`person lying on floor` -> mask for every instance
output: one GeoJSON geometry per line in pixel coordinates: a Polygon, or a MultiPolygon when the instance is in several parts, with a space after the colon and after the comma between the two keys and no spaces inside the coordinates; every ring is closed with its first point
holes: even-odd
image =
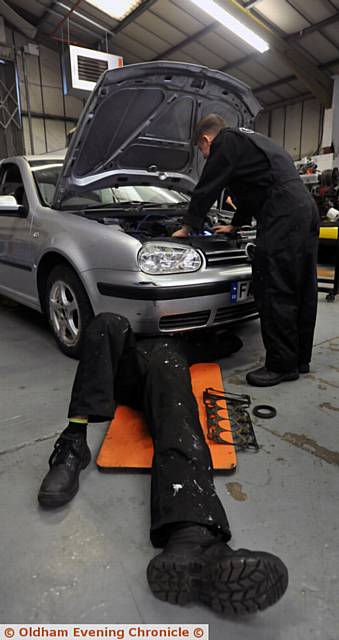
{"type": "Polygon", "coordinates": [[[57,441],[49,461],[50,468],[42,483],[38,497],[40,505],[47,508],[59,507],[69,502],[78,491],[80,471],[89,465],[91,454],[86,440],[87,422],[111,421],[118,403],[143,411],[150,429],[154,447],[151,486],[151,521],[150,538],[153,546],[164,550],[150,561],[147,570],[148,583],[154,595],[159,599],[182,605],[194,600],[208,605],[219,613],[252,613],[274,604],[285,592],[288,582],[288,572],[282,561],[270,553],[240,549],[235,551],[228,545],[231,535],[227,516],[215,490],[211,455],[200,424],[197,404],[192,391],[189,367],[192,363],[212,361],[236,351],[242,346],[241,339],[226,334],[192,339],[168,336],[136,340],[127,319],[116,314],[104,313],[97,316],[88,327],[81,359],[76,372],[68,415],[70,422],[57,441]]]}

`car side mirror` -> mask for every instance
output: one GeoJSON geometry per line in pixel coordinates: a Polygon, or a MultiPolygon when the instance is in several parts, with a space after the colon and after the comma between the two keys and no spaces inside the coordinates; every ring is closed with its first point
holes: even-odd
{"type": "Polygon", "coordinates": [[[14,217],[25,218],[28,212],[24,206],[17,203],[16,197],[9,195],[2,195],[0,198],[0,216],[5,217],[14,217]]]}

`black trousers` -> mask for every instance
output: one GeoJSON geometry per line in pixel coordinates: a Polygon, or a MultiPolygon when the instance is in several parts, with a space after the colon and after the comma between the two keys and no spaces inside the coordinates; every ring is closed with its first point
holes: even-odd
{"type": "Polygon", "coordinates": [[[215,491],[211,456],[200,425],[197,405],[191,387],[189,365],[195,362],[210,361],[239,349],[242,341],[235,337],[221,339],[211,337],[194,343],[173,337],[145,339],[137,342],[126,318],[114,314],[104,313],[96,317],[88,327],[83,351],[74,382],[68,417],[88,416],[90,422],[106,421],[113,417],[117,404],[125,404],[144,411],[150,429],[154,447],[151,488],[151,540],[154,546],[161,547],[165,545],[174,525],[188,522],[206,526],[222,534],[225,540],[229,540],[231,536],[225,511],[215,491]]]}
{"type": "Polygon", "coordinates": [[[258,227],[256,252],[252,267],[254,295],[260,317],[263,341],[266,349],[266,365],[271,371],[281,372],[293,370],[300,364],[310,363],[311,359],[317,308],[317,266],[319,215],[314,201],[299,181],[274,188],[258,220],[258,227]]]}

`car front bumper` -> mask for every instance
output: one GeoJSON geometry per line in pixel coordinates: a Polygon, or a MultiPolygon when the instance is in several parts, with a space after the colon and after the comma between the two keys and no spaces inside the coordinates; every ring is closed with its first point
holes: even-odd
{"type": "Polygon", "coordinates": [[[224,273],[213,281],[196,282],[192,279],[183,283],[176,283],[184,278],[177,278],[173,286],[173,278],[162,279],[161,286],[155,286],[153,281],[138,281],[138,275],[134,274],[136,282],[131,283],[131,271],[126,279],[122,273],[119,284],[112,284],[110,272],[98,271],[86,272],[87,288],[95,314],[102,312],[113,312],[128,318],[132,328],[136,333],[154,335],[169,332],[177,332],[223,325],[258,318],[253,296],[249,295],[245,300],[233,303],[231,293],[232,283],[251,280],[251,271],[248,266],[227,274],[227,280],[224,273]]]}

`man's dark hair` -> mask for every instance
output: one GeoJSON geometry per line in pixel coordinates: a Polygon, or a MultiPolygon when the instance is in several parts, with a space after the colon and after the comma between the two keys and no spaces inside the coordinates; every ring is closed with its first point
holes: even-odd
{"type": "Polygon", "coordinates": [[[207,133],[211,133],[217,135],[220,131],[222,129],[226,127],[226,123],[223,117],[217,114],[212,113],[207,115],[200,119],[196,126],[194,134],[194,144],[198,144],[199,140],[203,135],[207,133]]]}

